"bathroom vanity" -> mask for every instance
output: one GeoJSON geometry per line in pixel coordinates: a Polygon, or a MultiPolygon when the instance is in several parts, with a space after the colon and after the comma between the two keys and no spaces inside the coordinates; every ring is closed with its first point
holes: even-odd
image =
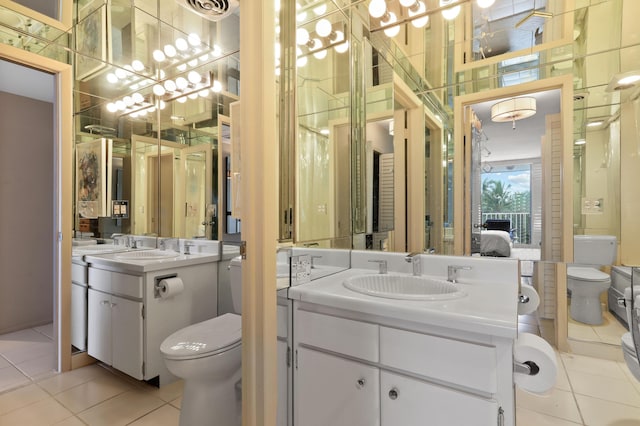
{"type": "Polygon", "coordinates": [[[217,313],[217,278],[219,255],[209,253],[183,254],[159,250],[143,250],[84,257],[88,266],[88,318],[87,347],[89,355],[137,379],[151,381],[160,385],[173,381],[174,377],[167,371],[159,348],[163,340],[173,332],[188,325],[215,317],[217,313]],[[164,296],[160,290],[161,280],[179,277],[184,287],[171,296],[164,296]]]}
{"type": "MultiPolygon", "coordinates": [[[[399,425],[408,426],[424,424],[426,418],[433,426],[515,425],[513,373],[513,345],[517,335],[518,261],[432,256],[422,256],[423,273],[446,280],[448,265],[465,266],[464,275],[456,285],[464,294],[455,298],[436,300],[406,300],[367,295],[350,290],[342,283],[352,277],[377,274],[377,267],[364,258],[357,260],[357,254],[351,269],[289,289],[293,313],[293,352],[294,424],[308,426],[319,425],[399,425]]],[[[391,270],[406,267],[390,255],[385,261],[391,270]]],[[[411,271],[404,270],[405,276],[411,277],[411,271]]]]}

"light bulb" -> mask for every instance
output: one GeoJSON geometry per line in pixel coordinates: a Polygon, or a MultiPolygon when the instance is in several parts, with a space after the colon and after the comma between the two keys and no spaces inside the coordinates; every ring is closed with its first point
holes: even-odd
{"type": "Polygon", "coordinates": [[[312,9],[314,13],[316,16],[320,16],[327,12],[327,7],[326,3],[324,3],[322,4],[317,6],[312,9]]]}
{"type": "Polygon", "coordinates": [[[187,69],[187,65],[188,64],[184,63],[179,65],[175,68],[179,71],[181,71],[181,72],[186,70],[187,69]]]}
{"type": "Polygon", "coordinates": [[[296,31],[296,43],[299,45],[305,45],[309,40],[309,32],[304,28],[298,28],[296,31]]]}
{"type": "Polygon", "coordinates": [[[275,74],[276,76],[280,76],[281,74],[281,70],[279,67],[275,69],[275,74]]]}
{"type": "Polygon", "coordinates": [[[116,76],[119,79],[125,79],[127,75],[126,71],[120,68],[118,68],[114,71],[116,76]]]}
{"type": "Polygon", "coordinates": [[[222,86],[220,82],[218,80],[214,80],[213,84],[211,88],[211,91],[215,93],[218,93],[222,91],[222,86]]]}
{"type": "Polygon", "coordinates": [[[160,100],[159,104],[159,108],[162,110],[163,110],[166,108],[166,104],[165,101],[161,100],[160,100]]]}
{"type": "Polygon", "coordinates": [[[416,1],[417,0],[399,0],[399,2],[403,7],[408,8],[409,8],[415,5],[416,1]]]}
{"type": "Polygon", "coordinates": [[[368,7],[369,13],[373,18],[379,18],[383,16],[385,14],[386,10],[386,4],[385,0],[371,0],[368,7]]]}
{"type": "Polygon", "coordinates": [[[177,87],[175,82],[171,80],[168,80],[164,82],[164,88],[169,92],[173,92],[175,91],[177,87]]]}
{"type": "Polygon", "coordinates": [[[491,6],[495,3],[495,0],[477,0],[477,3],[478,7],[483,8],[487,8],[491,6]]]}
{"type": "Polygon", "coordinates": [[[130,116],[132,118],[136,118],[138,117],[138,113],[131,113],[130,116]]]}
{"type": "Polygon", "coordinates": [[[328,53],[327,49],[323,49],[313,53],[313,56],[317,59],[321,60],[325,58],[326,57],[328,53]]]}
{"type": "Polygon", "coordinates": [[[144,101],[144,97],[142,94],[135,92],[132,96],[134,103],[139,104],[143,102],[144,101]]]}
{"type": "MultiPolygon", "coordinates": [[[[415,28],[422,28],[426,26],[429,20],[429,16],[427,14],[426,16],[412,20],[411,23],[415,28]]],[[[414,13],[410,8],[408,12],[410,17],[425,13],[426,11],[426,7],[423,1],[418,2],[419,6],[418,8],[414,13]]]]}
{"type": "Polygon", "coordinates": [[[222,55],[222,51],[219,45],[214,44],[212,54],[214,57],[218,57],[222,55]]]}
{"type": "Polygon", "coordinates": [[[113,84],[117,83],[119,79],[118,78],[114,73],[108,73],[106,77],[106,78],[108,82],[113,84]]]}
{"type": "Polygon", "coordinates": [[[164,79],[166,76],[166,74],[164,70],[159,70],[159,75],[160,79],[164,79]]]}
{"type": "Polygon", "coordinates": [[[153,57],[156,62],[163,62],[166,58],[165,54],[160,50],[157,49],[153,51],[153,57]]]}
{"type": "Polygon", "coordinates": [[[187,97],[185,96],[181,96],[183,97],[176,98],[177,102],[181,103],[185,103],[187,101],[187,97]]]}
{"type": "Polygon", "coordinates": [[[200,90],[198,93],[199,96],[205,98],[203,97],[207,97],[209,94],[209,90],[207,89],[202,89],[204,90],[200,90]]]}
{"type": "Polygon", "coordinates": [[[146,109],[146,111],[150,113],[152,113],[156,111],[156,108],[153,106],[146,109]]]}
{"type": "Polygon", "coordinates": [[[196,92],[192,92],[194,93],[190,93],[188,96],[189,99],[197,99],[198,97],[198,93],[196,92]]]}
{"type": "MultiPolygon", "coordinates": [[[[332,43],[338,43],[345,40],[344,33],[341,31],[337,31],[336,30],[334,40],[333,38],[332,43]]],[[[345,42],[335,46],[334,49],[339,53],[343,53],[347,51],[348,49],[348,42],[345,42]]]]}
{"type": "Polygon", "coordinates": [[[195,47],[200,46],[201,42],[201,40],[197,33],[192,33],[190,34],[189,34],[187,39],[189,44],[195,47]]]}
{"type": "MultiPolygon", "coordinates": [[[[461,8],[458,4],[458,6],[452,7],[448,9],[442,10],[442,16],[447,20],[453,20],[459,15],[461,8]]],[[[454,4],[458,0],[439,0],[439,3],[440,7],[445,7],[454,4]]]]}
{"type": "Polygon", "coordinates": [[[123,100],[119,100],[117,101],[116,101],[115,105],[118,111],[119,110],[124,111],[126,109],[126,105],[123,100]]]}
{"type": "Polygon", "coordinates": [[[112,113],[116,112],[118,109],[115,103],[111,102],[106,105],[107,110],[112,113]]]}
{"type": "Polygon", "coordinates": [[[330,35],[332,30],[332,26],[330,21],[324,18],[319,20],[316,24],[316,31],[318,35],[322,37],[326,37],[330,35]]]}
{"type": "Polygon", "coordinates": [[[188,45],[187,41],[182,38],[177,38],[175,42],[175,45],[178,50],[183,51],[187,50],[188,49],[188,45]]]}
{"type": "Polygon", "coordinates": [[[280,58],[281,54],[281,47],[280,43],[276,42],[274,48],[275,54],[275,58],[280,58]]]}
{"type": "Polygon", "coordinates": [[[304,11],[296,15],[296,18],[297,22],[302,22],[306,19],[307,15],[307,12],[304,12],[304,11]]]}
{"type": "Polygon", "coordinates": [[[307,64],[308,60],[309,59],[305,56],[297,58],[296,63],[297,67],[302,68],[300,67],[304,67],[307,64]]]}
{"type": "Polygon", "coordinates": [[[134,60],[131,65],[134,71],[140,72],[141,71],[145,68],[143,63],[139,60],[134,60]]]}
{"type": "Polygon", "coordinates": [[[129,96],[125,96],[123,99],[123,101],[127,107],[133,106],[134,102],[133,98],[129,96]]]}
{"type": "Polygon", "coordinates": [[[137,84],[133,84],[128,87],[132,90],[138,90],[139,87],[142,87],[140,85],[136,83],[137,84]]]}
{"type": "Polygon", "coordinates": [[[170,44],[168,44],[164,46],[163,50],[166,56],[170,58],[172,58],[176,56],[177,52],[176,48],[172,45],[170,44]]]}
{"type": "Polygon", "coordinates": [[[190,60],[187,64],[191,67],[193,68],[194,67],[198,65],[198,61],[196,57],[195,59],[190,60]]]}
{"type": "Polygon", "coordinates": [[[204,62],[208,61],[209,57],[209,55],[208,54],[204,54],[202,55],[198,58],[200,62],[201,62],[205,63],[204,62]]]}
{"type": "Polygon", "coordinates": [[[153,86],[153,93],[157,96],[163,96],[166,92],[165,88],[161,85],[159,84],[157,84],[153,86]]]}
{"type": "Polygon", "coordinates": [[[181,90],[183,90],[189,86],[189,84],[187,80],[183,77],[178,77],[175,83],[177,88],[181,90]]]}
{"type": "Polygon", "coordinates": [[[146,116],[147,114],[147,110],[145,109],[143,110],[141,110],[136,113],[140,116],[146,116]]]}
{"type": "MultiPolygon", "coordinates": [[[[384,33],[389,37],[394,37],[399,34],[400,30],[400,26],[399,25],[395,25],[384,30],[384,33]]],[[[394,23],[397,22],[397,18],[394,12],[388,12],[388,19],[385,21],[381,21],[381,24],[386,26],[394,23]]]]}
{"type": "Polygon", "coordinates": [[[202,79],[201,75],[196,71],[190,71],[187,77],[188,81],[194,84],[195,84],[199,83],[202,79]]]}

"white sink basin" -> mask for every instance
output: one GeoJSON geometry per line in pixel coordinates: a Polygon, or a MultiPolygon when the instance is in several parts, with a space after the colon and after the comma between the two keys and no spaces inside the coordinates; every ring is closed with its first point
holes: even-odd
{"type": "Polygon", "coordinates": [[[154,250],[141,250],[139,251],[133,251],[116,254],[115,258],[123,260],[158,260],[163,259],[174,258],[180,256],[180,254],[176,252],[172,251],[154,250]]]}
{"type": "Polygon", "coordinates": [[[421,276],[382,274],[369,274],[365,275],[360,275],[348,278],[342,283],[345,287],[353,291],[372,296],[396,299],[413,300],[440,300],[460,298],[466,295],[466,293],[458,289],[455,284],[447,281],[421,276]]]}
{"type": "Polygon", "coordinates": [[[121,251],[128,250],[123,246],[118,246],[111,244],[102,244],[98,245],[94,244],[93,245],[77,246],[72,248],[73,255],[85,255],[94,254],[107,253],[117,251],[121,251]]]}

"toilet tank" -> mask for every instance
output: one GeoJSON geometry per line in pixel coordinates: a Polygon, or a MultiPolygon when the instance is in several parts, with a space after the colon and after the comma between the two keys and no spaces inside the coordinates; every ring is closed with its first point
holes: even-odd
{"type": "Polygon", "coordinates": [[[241,273],[242,260],[241,255],[233,258],[230,262],[230,285],[232,301],[233,303],[234,313],[241,314],[242,298],[242,271],[241,273]]]}
{"type": "Polygon", "coordinates": [[[574,235],[574,263],[585,265],[610,265],[615,263],[617,255],[617,240],[615,236],[605,235],[574,235]]]}

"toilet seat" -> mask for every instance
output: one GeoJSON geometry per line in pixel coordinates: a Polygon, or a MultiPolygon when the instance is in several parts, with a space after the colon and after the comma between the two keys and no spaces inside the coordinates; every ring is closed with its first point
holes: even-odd
{"type": "Polygon", "coordinates": [[[241,344],[241,316],[236,314],[227,313],[218,317],[194,324],[175,332],[165,339],[161,345],[160,349],[164,357],[171,360],[181,360],[201,358],[210,356],[225,352],[241,344]]]}
{"type": "Polygon", "coordinates": [[[567,273],[568,277],[587,282],[605,282],[610,281],[610,276],[607,274],[597,269],[588,267],[567,267],[567,273]]]}

